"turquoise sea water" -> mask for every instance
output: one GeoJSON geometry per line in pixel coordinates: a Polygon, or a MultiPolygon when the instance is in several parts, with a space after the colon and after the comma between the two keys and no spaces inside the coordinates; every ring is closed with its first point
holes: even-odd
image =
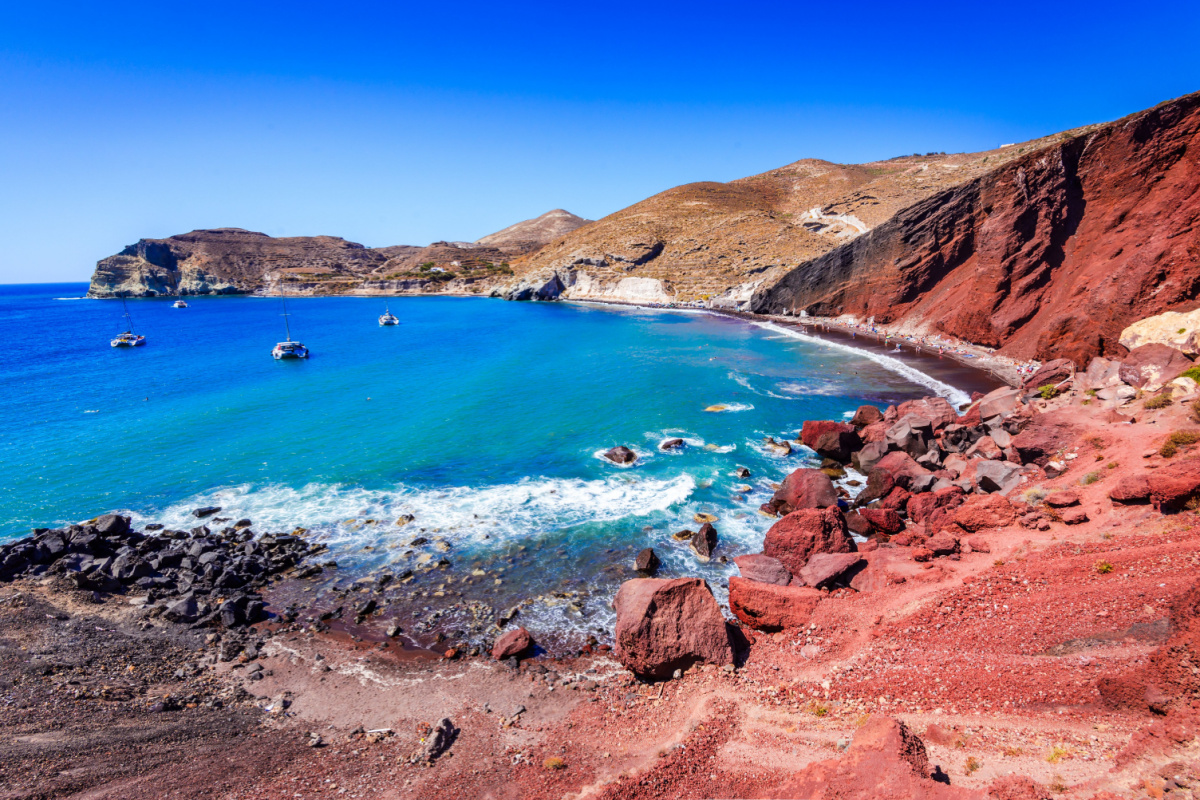
{"type": "Polygon", "coordinates": [[[293,334],[313,351],[309,361],[275,362],[269,351],[284,334],[279,300],[246,297],[192,298],[186,310],[163,300],[129,300],[135,330],[149,340],[141,349],[113,349],[108,340],[123,329],[120,302],[79,299],[85,285],[0,286],[0,384],[0,540],[116,509],[175,527],[192,527],[188,512],[201,504],[222,506],[222,516],[252,518],[258,531],[305,527],[330,544],[345,576],[382,566],[398,569],[415,554],[406,544],[415,534],[445,539],[456,568],[508,569],[501,593],[530,596],[570,584],[594,591],[598,614],[638,548],[654,546],[665,562],[664,574],[704,574],[718,584],[733,564],[700,564],[669,536],[702,510],[717,515],[724,555],[757,550],[770,521],[756,512],[777,480],[812,456],[773,457],[760,447],[764,436],[795,439],[803,419],[841,417],[861,404],[928,395],[935,382],[882,359],[797,338],[788,332],[708,314],[555,303],[533,304],[484,299],[408,298],[389,301],[403,324],[383,329],[376,324],[385,302],[362,298],[297,298],[288,301],[293,334]],[[616,467],[597,454],[622,443],[642,454],[633,467],[616,467]],[[655,445],[675,435],[690,443],[678,454],[660,453],[655,445]],[[732,475],[738,465],[753,471],[747,482],[732,475]],[[393,524],[404,513],[416,517],[406,528],[393,524]],[[727,404],[728,412],[705,412],[712,404],[727,404]]]}

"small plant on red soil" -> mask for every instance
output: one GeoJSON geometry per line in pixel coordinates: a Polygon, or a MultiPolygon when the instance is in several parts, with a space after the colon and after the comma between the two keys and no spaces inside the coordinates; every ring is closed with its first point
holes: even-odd
{"type": "Polygon", "coordinates": [[[982,763],[976,757],[972,756],[967,758],[963,769],[968,776],[978,770],[982,767],[982,763]]]}
{"type": "Polygon", "coordinates": [[[1066,792],[1068,788],[1063,778],[1059,775],[1055,775],[1053,778],[1051,783],[1048,788],[1051,792],[1058,793],[1062,793],[1066,792]]]}
{"type": "Polygon", "coordinates": [[[1148,410],[1156,410],[1164,408],[1172,404],[1172,400],[1169,394],[1163,393],[1152,396],[1143,403],[1144,408],[1148,410]]]}
{"type": "Polygon", "coordinates": [[[1089,485],[1098,481],[1103,477],[1101,473],[1097,471],[1089,472],[1079,480],[1082,485],[1089,485]]]}
{"type": "Polygon", "coordinates": [[[1094,568],[1098,574],[1108,574],[1112,572],[1114,568],[1112,564],[1105,560],[1100,560],[1095,563],[1094,568]]]}
{"type": "Polygon", "coordinates": [[[1084,438],[1084,442],[1089,445],[1097,449],[1103,449],[1106,444],[1104,438],[1098,435],[1092,435],[1084,438]]]}
{"type": "Polygon", "coordinates": [[[826,716],[829,712],[829,708],[826,706],[818,702],[813,702],[810,706],[811,713],[820,718],[826,716]]]}
{"type": "Polygon", "coordinates": [[[1188,429],[1175,430],[1168,436],[1168,440],[1179,446],[1185,446],[1194,444],[1200,440],[1200,430],[1188,429]]]}
{"type": "Polygon", "coordinates": [[[1053,399],[1055,397],[1059,394],[1058,388],[1052,384],[1047,384],[1039,387],[1038,392],[1042,399],[1047,400],[1053,399]]]}
{"type": "Polygon", "coordinates": [[[1005,562],[1003,559],[997,559],[993,562],[993,566],[998,568],[1004,566],[1005,562]]]}
{"type": "Polygon", "coordinates": [[[1046,757],[1046,761],[1053,764],[1057,764],[1065,758],[1070,757],[1070,750],[1064,746],[1060,744],[1058,745],[1054,745],[1046,757]]]}
{"type": "Polygon", "coordinates": [[[1010,746],[1004,749],[1003,754],[1007,757],[1018,757],[1023,755],[1023,751],[1020,747],[1010,746]]]}
{"type": "Polygon", "coordinates": [[[1023,493],[1022,496],[1023,501],[1028,505],[1033,506],[1041,504],[1045,500],[1046,492],[1040,489],[1030,489],[1023,493]]]}
{"type": "Polygon", "coordinates": [[[1119,462],[1110,462],[1106,465],[1106,469],[1115,469],[1119,466],[1119,462]]]}
{"type": "Polygon", "coordinates": [[[1193,421],[1200,422],[1200,400],[1196,400],[1191,405],[1191,417],[1193,421]]]}
{"type": "Polygon", "coordinates": [[[1168,440],[1163,443],[1159,451],[1159,455],[1165,458],[1173,457],[1178,451],[1178,446],[1168,439],[1168,440]]]}
{"type": "Polygon", "coordinates": [[[543,762],[543,766],[545,769],[555,771],[565,769],[567,765],[563,759],[558,757],[548,757],[543,762]]]}

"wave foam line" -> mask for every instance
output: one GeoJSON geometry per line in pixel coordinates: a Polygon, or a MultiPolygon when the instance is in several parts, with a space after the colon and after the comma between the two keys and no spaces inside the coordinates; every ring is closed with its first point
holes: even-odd
{"type": "Polygon", "coordinates": [[[602,480],[526,478],[516,483],[479,487],[453,487],[442,489],[418,489],[402,486],[392,490],[375,490],[339,485],[311,484],[299,489],[277,485],[260,486],[240,485],[198,495],[154,513],[133,515],[136,523],[159,522],[170,528],[188,529],[198,524],[190,512],[198,506],[221,506],[221,517],[252,519],[256,531],[287,531],[298,525],[322,534],[322,540],[331,545],[359,546],[390,534],[414,536],[417,528],[436,529],[447,538],[498,543],[588,523],[607,522],[664,511],[690,497],[696,484],[688,474],[667,480],[645,479],[617,476],[602,480]],[[410,526],[396,527],[395,521],[408,513],[415,518],[410,526]],[[365,519],[378,520],[376,525],[363,525],[365,519]]]}
{"type": "Polygon", "coordinates": [[[852,354],[864,357],[875,362],[886,369],[900,375],[910,381],[929,388],[956,405],[969,402],[971,397],[965,392],[924,373],[894,358],[856,347],[815,337],[769,322],[748,321],[753,325],[803,341],[817,345],[833,348],[852,354]]]}

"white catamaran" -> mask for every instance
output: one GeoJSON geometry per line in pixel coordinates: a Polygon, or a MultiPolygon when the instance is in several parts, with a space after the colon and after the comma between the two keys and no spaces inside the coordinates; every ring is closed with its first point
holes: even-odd
{"type": "Polygon", "coordinates": [[[399,319],[390,313],[390,310],[387,304],[385,304],[385,314],[380,316],[378,320],[380,326],[391,326],[399,324],[399,319]]]}
{"type": "Polygon", "coordinates": [[[290,334],[290,326],[287,319],[289,315],[286,309],[286,300],[284,291],[281,283],[280,293],[287,339],[276,344],[272,351],[272,355],[276,360],[291,359],[306,359],[309,355],[309,351],[302,343],[292,340],[290,334]]]}
{"type": "Polygon", "coordinates": [[[121,296],[127,330],[116,337],[110,343],[112,347],[135,347],[143,345],[146,341],[144,336],[133,333],[131,319],[125,299],[124,295],[121,296]]]}

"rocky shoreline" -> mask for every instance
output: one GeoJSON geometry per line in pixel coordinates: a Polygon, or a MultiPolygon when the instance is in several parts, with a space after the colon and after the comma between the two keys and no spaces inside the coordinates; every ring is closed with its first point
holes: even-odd
{"type": "MultiPolygon", "coordinates": [[[[736,556],[727,614],[701,578],[653,578],[656,558],[645,551],[626,566],[644,573],[625,582],[613,599],[617,615],[611,642],[591,641],[569,655],[545,650],[550,635],[509,609],[491,609],[481,620],[482,644],[447,636],[432,649],[413,647],[392,606],[414,575],[375,575],[319,596],[314,581],[336,568],[303,531],[255,534],[252,520],[225,519],[218,508],[196,509],[193,530],[134,529],[117,514],[31,536],[0,548],[0,714],[10,736],[0,767],[10,797],[142,797],[161,796],[276,797],[342,795],[364,797],[557,796],[874,796],[885,787],[896,797],[1052,797],[1193,796],[1200,770],[1190,755],[1198,730],[1200,623],[1195,566],[1200,556],[1200,395],[1186,354],[1150,343],[1119,362],[1095,359],[1084,372],[1065,361],[1047,363],[1020,387],[999,387],[960,410],[938,397],[859,409],[851,421],[809,420],[798,438],[824,461],[786,475],[760,513],[774,518],[760,554],[736,556]],[[848,466],[867,477],[854,498],[831,481],[848,466]],[[97,729],[127,750],[117,762],[93,736],[97,729]],[[220,750],[228,769],[184,768],[196,760],[211,764],[220,750]]],[[[704,559],[723,555],[717,526],[700,519],[687,544],[704,559]]]]}

